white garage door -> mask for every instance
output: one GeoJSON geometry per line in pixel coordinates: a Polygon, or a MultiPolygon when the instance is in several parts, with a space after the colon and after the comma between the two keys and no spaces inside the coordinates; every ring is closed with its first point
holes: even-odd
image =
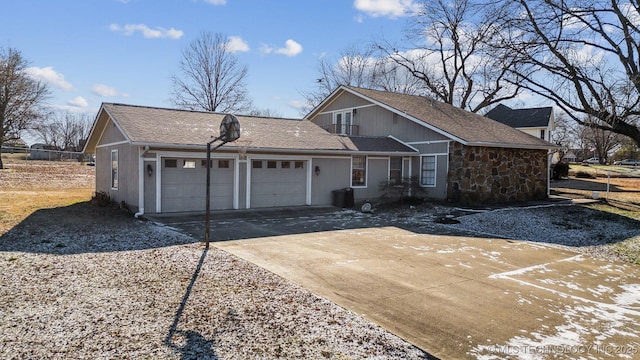
{"type": "MultiPolygon", "coordinates": [[[[162,158],[161,212],[171,212],[205,211],[206,206],[206,159],[201,159],[162,158]]],[[[233,209],[233,186],[234,164],[233,160],[225,159],[212,159],[210,187],[211,191],[210,204],[210,209],[233,209]]]]}
{"type": "Polygon", "coordinates": [[[252,160],[251,169],[251,193],[250,204],[251,208],[266,207],[291,206],[306,205],[306,182],[308,161],[276,160],[252,160]]]}

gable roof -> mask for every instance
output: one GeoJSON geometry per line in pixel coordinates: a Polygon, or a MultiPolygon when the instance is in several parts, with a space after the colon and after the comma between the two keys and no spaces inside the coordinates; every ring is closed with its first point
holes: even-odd
{"type": "MultiPolygon", "coordinates": [[[[133,145],[184,148],[204,149],[207,143],[219,135],[220,124],[226,114],[220,113],[180,110],[110,103],[103,103],[95,121],[84,150],[86,152],[94,152],[104,129],[111,120],[124,136],[127,142],[133,145]]],[[[307,120],[244,116],[236,116],[240,122],[241,130],[240,143],[227,143],[224,148],[236,149],[243,145],[254,151],[287,151],[306,152],[329,151],[372,151],[369,146],[358,145],[348,137],[329,133],[315,124],[307,120]]],[[[405,153],[414,153],[415,150],[391,138],[383,138],[378,140],[386,144],[383,149],[405,153]]]]}
{"type": "Polygon", "coordinates": [[[553,108],[549,107],[514,109],[504,105],[499,104],[488,112],[485,116],[514,128],[536,128],[547,127],[552,116],[553,108]]]}
{"type": "Polygon", "coordinates": [[[341,86],[308,114],[305,118],[312,118],[341,94],[347,92],[365,99],[392,112],[411,120],[453,140],[469,146],[545,149],[554,148],[555,145],[478,114],[473,113],[450,105],[420,96],[403,94],[346,86],[341,86]]]}

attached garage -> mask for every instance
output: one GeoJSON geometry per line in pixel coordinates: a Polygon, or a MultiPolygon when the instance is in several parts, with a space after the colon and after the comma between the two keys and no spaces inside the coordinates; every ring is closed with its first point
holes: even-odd
{"type": "Polygon", "coordinates": [[[255,159],[251,161],[250,204],[250,208],[290,206],[298,206],[307,204],[307,173],[308,161],[304,160],[267,160],[255,159]]]}
{"type": "MultiPolygon", "coordinates": [[[[162,158],[161,195],[161,206],[162,212],[177,212],[204,211],[206,206],[206,159],[184,158],[162,158]]],[[[211,197],[210,203],[211,209],[233,209],[234,160],[230,159],[212,159],[211,168],[211,177],[210,181],[211,197]]]]}

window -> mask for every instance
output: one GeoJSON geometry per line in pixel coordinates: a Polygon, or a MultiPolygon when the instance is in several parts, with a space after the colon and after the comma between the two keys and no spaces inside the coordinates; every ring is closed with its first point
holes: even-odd
{"type": "Polygon", "coordinates": [[[219,160],[218,163],[218,168],[225,168],[225,169],[230,167],[230,163],[229,160],[219,160]]]}
{"type": "Polygon", "coordinates": [[[336,113],[334,117],[335,133],[340,134],[351,135],[352,125],[352,115],[351,111],[346,111],[348,112],[336,113]]]}
{"type": "Polygon", "coordinates": [[[304,162],[302,161],[296,161],[294,165],[296,169],[303,169],[304,167],[304,162]]]}
{"type": "Polygon", "coordinates": [[[118,168],[119,167],[118,160],[118,150],[112,150],[111,153],[111,187],[113,190],[117,190],[119,185],[118,182],[119,173],[118,168]]]}
{"type": "MultiPolygon", "coordinates": [[[[201,160],[201,166],[202,168],[206,168],[207,166],[207,160],[201,160]]],[[[209,164],[210,164],[210,168],[213,168],[213,161],[211,160],[209,164]]]]}
{"type": "Polygon", "coordinates": [[[288,161],[282,161],[281,164],[281,168],[286,169],[290,168],[290,162],[288,161]]]}
{"type": "Polygon", "coordinates": [[[196,167],[196,161],[194,160],[184,160],[183,163],[183,168],[186,169],[195,169],[196,167]]]}
{"type": "Polygon", "coordinates": [[[361,186],[361,187],[366,186],[366,165],[367,161],[366,156],[352,156],[352,179],[351,183],[352,187],[361,186]]]}
{"type": "Polygon", "coordinates": [[[255,159],[252,163],[252,168],[256,169],[261,168],[262,168],[262,161],[256,160],[255,159]]]}
{"type": "Polygon", "coordinates": [[[165,168],[176,168],[177,166],[177,160],[175,159],[165,159],[165,168]]]}
{"type": "Polygon", "coordinates": [[[277,168],[277,162],[275,161],[267,161],[267,168],[273,169],[277,168]]]}
{"type": "Polygon", "coordinates": [[[401,184],[402,180],[402,157],[392,157],[390,158],[389,167],[389,179],[391,184],[401,184]]]}
{"type": "Polygon", "coordinates": [[[546,130],[542,129],[540,131],[540,138],[544,140],[545,140],[545,131],[546,130]]]}
{"type": "Polygon", "coordinates": [[[432,155],[422,156],[421,173],[421,186],[436,186],[436,156],[432,155]]]}

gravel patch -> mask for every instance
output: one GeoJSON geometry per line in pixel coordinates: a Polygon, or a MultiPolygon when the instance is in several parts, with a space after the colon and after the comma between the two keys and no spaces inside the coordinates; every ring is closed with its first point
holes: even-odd
{"type": "Polygon", "coordinates": [[[622,241],[640,236],[640,221],[580,206],[569,204],[551,204],[527,207],[513,207],[479,212],[455,218],[461,223],[448,225],[448,227],[480,236],[537,242],[564,248],[598,258],[610,260],[622,260],[616,252],[612,251],[611,246],[622,241]]]}
{"type": "Polygon", "coordinates": [[[263,269],[215,248],[207,250],[192,238],[165,227],[135,220],[115,210],[98,208],[84,203],[65,208],[66,217],[53,216],[58,209],[38,211],[0,238],[0,359],[44,358],[51,359],[84,358],[98,359],[117,358],[190,359],[424,359],[429,355],[365,319],[263,269]]]}

